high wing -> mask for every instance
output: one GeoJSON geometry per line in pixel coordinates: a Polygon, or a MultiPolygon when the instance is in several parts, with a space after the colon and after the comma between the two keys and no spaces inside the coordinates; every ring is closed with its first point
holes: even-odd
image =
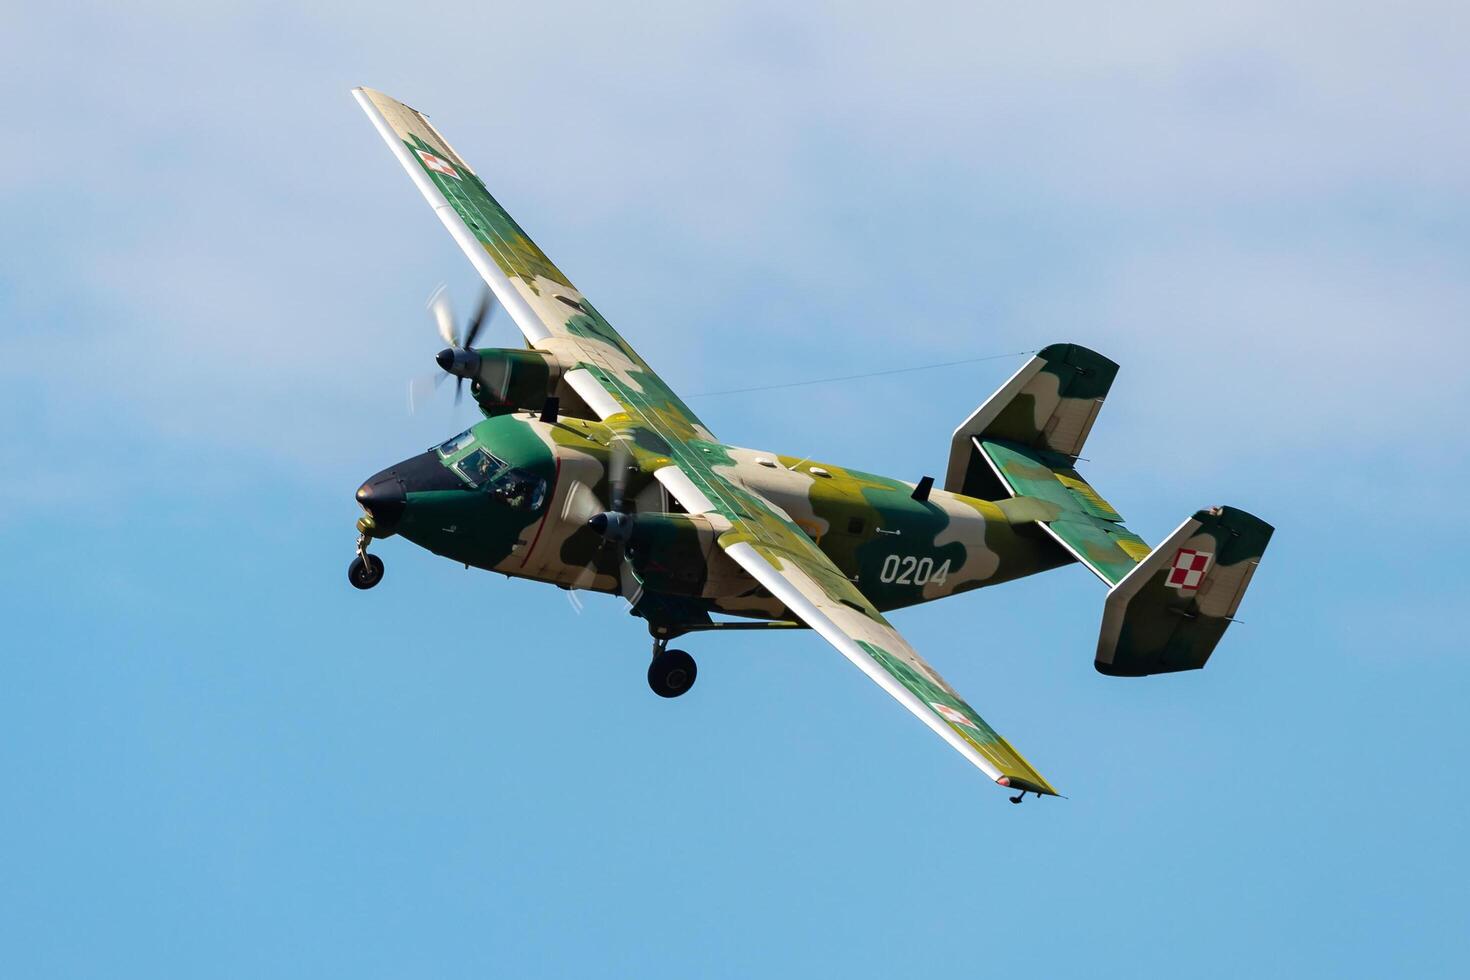
{"type": "Polygon", "coordinates": [[[778,506],[716,471],[734,463],[724,447],[542,252],[487,191],[481,181],[422,114],[376,91],[359,87],[353,94],[438,216],[532,346],[577,365],[565,378],[601,419],[628,435],[662,484],[686,510],[722,521],[721,547],[759,583],[967,759],[1001,785],[1052,796],[1054,789],[914,651],[861,593],[778,506]]]}
{"type": "Polygon", "coordinates": [[[352,93],[407,172],[531,346],[580,366],[566,374],[566,381],[604,421],[623,412],[643,420],[666,440],[714,439],[693,412],[673,393],[485,189],[480,179],[422,114],[373,89],[359,88],[352,93]]]}

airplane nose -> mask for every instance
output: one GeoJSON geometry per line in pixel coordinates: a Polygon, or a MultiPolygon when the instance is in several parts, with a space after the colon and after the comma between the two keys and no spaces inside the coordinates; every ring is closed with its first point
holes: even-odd
{"type": "Polygon", "coordinates": [[[372,515],[378,534],[390,534],[406,508],[406,493],[403,483],[391,468],[371,478],[358,489],[355,499],[372,515]]]}
{"type": "Polygon", "coordinates": [[[403,515],[407,505],[407,494],[411,492],[465,490],[467,485],[444,465],[437,453],[429,451],[403,461],[372,476],[357,490],[356,499],[372,515],[379,535],[391,534],[403,515]]]}

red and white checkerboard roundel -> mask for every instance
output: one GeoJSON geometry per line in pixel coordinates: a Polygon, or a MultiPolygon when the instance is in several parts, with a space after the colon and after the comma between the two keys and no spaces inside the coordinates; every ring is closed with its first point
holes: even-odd
{"type": "Polygon", "coordinates": [[[461,179],[454,166],[442,158],[432,153],[416,149],[415,152],[427,169],[453,178],[457,180],[461,179]]]}
{"type": "Polygon", "coordinates": [[[958,710],[947,705],[931,702],[931,706],[943,717],[953,724],[961,724],[973,729],[977,727],[971,720],[958,710]]]}
{"type": "Polygon", "coordinates": [[[1169,587],[1185,592],[1193,592],[1199,588],[1212,563],[1213,553],[1181,548],[1176,554],[1165,583],[1169,587]]]}

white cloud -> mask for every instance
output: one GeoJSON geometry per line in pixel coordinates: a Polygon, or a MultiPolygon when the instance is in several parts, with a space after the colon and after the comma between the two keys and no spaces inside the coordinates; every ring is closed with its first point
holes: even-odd
{"type": "MultiPolygon", "coordinates": [[[[646,6],[641,16],[593,4],[387,6],[344,5],[312,9],[150,6],[17,13],[0,47],[14,89],[28,94],[14,131],[28,150],[0,160],[0,209],[16,235],[0,252],[6,314],[27,324],[1,340],[12,376],[53,393],[52,429],[96,413],[179,440],[228,427],[241,451],[318,462],[333,433],[370,429],[376,441],[424,442],[429,421],[402,419],[405,381],[428,368],[435,341],[421,310],[423,294],[446,275],[468,296],[470,273],[346,96],[351,84],[369,83],[425,107],[542,243],[660,368],[687,387],[727,387],[737,364],[784,378],[1080,339],[1124,360],[1127,380],[1152,379],[1130,425],[1185,393],[1202,344],[1231,373],[1278,397],[1243,395],[1229,434],[1294,450],[1304,438],[1343,439],[1333,420],[1354,418],[1354,438],[1445,439],[1455,406],[1423,416],[1416,352],[1464,355],[1467,136],[1446,109],[1467,78],[1460,6],[1424,3],[1371,14],[1324,4],[1235,4],[1172,10],[1144,3],[1031,10],[1008,5],[646,6]],[[82,336],[88,353],[56,371],[56,348],[82,336]],[[1275,425],[1283,390],[1309,426],[1275,425]]],[[[1465,386],[1449,380],[1435,391],[1463,406],[1465,386]]]]}

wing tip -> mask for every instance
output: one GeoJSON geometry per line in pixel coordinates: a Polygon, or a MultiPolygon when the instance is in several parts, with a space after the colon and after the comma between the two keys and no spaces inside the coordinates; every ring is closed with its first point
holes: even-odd
{"type": "Polygon", "coordinates": [[[1024,778],[1008,775],[1003,775],[994,780],[998,785],[1004,788],[1019,790],[1022,795],[1027,792],[1035,793],[1039,796],[1052,796],[1063,798],[1056,790],[1043,780],[1039,782],[1024,778]]]}

